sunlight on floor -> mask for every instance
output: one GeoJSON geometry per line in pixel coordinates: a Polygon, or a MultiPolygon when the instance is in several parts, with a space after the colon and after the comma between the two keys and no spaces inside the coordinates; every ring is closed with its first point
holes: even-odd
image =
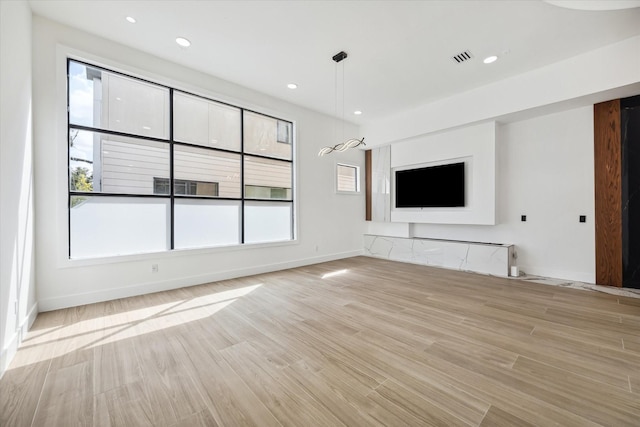
{"type": "MultiPolygon", "coordinates": [[[[34,335],[28,335],[9,369],[17,368],[33,363],[62,356],[71,352],[91,348],[188,323],[211,316],[263,285],[257,284],[213,293],[193,298],[178,300],[166,303],[88,319],[65,325],[32,331],[34,335]]],[[[86,307],[96,308],[100,304],[86,307]]]]}
{"type": "Polygon", "coordinates": [[[338,270],[322,275],[321,278],[324,279],[340,275],[345,274],[350,270],[346,269],[341,269],[343,270],[338,270]]]}

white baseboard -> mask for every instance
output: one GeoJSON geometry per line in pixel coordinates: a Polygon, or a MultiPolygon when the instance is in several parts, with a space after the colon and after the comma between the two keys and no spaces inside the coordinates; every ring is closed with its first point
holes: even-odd
{"type": "MultiPolygon", "coordinates": [[[[570,272],[558,270],[553,270],[537,268],[525,265],[521,265],[519,266],[521,274],[536,276],[552,279],[586,283],[591,284],[595,284],[595,278],[593,274],[582,272],[570,272]]],[[[389,258],[366,254],[364,256],[381,259],[389,259],[389,258]]],[[[429,267],[448,269],[451,269],[443,266],[427,265],[429,267]]],[[[392,260],[390,261],[410,263],[414,264],[413,262],[402,260],[392,260]]],[[[476,272],[476,274],[486,274],[488,273],[476,272]]],[[[452,269],[455,271],[465,271],[467,270],[462,270],[452,269]]],[[[505,277],[507,276],[495,275],[497,277],[505,277]]],[[[414,263],[418,265],[424,265],[426,264],[414,263]]]]}
{"type": "Polygon", "coordinates": [[[0,379],[1,379],[14,357],[26,334],[31,327],[39,312],[39,306],[37,301],[31,308],[7,344],[0,353],[0,379]]]}
{"type": "Polygon", "coordinates": [[[129,297],[202,284],[212,282],[265,273],[340,259],[363,255],[363,250],[358,250],[322,256],[252,267],[179,278],[156,282],[149,282],[136,285],[93,292],[68,295],[58,297],[42,299],[38,301],[40,311],[42,312],[71,307],[129,297]]]}
{"type": "Polygon", "coordinates": [[[571,271],[551,270],[543,268],[538,268],[521,264],[520,270],[528,275],[531,275],[549,278],[587,283],[595,283],[595,273],[575,272],[571,271]]]}

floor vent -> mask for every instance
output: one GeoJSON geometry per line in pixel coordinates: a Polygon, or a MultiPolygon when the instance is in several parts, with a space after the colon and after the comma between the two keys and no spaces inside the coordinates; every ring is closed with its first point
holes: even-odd
{"type": "Polygon", "coordinates": [[[457,63],[462,63],[469,60],[473,58],[473,56],[470,51],[466,50],[453,56],[452,59],[457,63]]]}

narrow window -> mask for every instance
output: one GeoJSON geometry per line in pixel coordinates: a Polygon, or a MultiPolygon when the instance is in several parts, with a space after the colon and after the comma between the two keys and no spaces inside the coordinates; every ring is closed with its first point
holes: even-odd
{"type": "Polygon", "coordinates": [[[337,164],[336,171],[336,177],[337,193],[355,193],[360,191],[359,172],[359,167],[357,166],[345,164],[337,164]]]}

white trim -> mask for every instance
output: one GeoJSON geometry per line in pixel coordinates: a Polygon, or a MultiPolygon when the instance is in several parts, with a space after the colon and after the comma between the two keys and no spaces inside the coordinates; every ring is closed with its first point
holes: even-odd
{"type": "Polygon", "coordinates": [[[85,293],[81,293],[39,300],[39,307],[42,312],[123,298],[208,283],[293,268],[346,258],[363,255],[363,250],[346,252],[279,263],[225,271],[156,282],[149,282],[137,285],[85,293]]]}
{"type": "Polygon", "coordinates": [[[102,257],[66,259],[64,263],[58,265],[58,268],[72,268],[128,262],[177,258],[177,257],[225,253],[260,248],[265,248],[298,245],[301,243],[297,240],[289,240],[274,242],[235,244],[235,245],[198,248],[178,249],[154,252],[148,252],[136,254],[106,256],[102,257]]]}
{"type": "Polygon", "coordinates": [[[0,379],[2,378],[18,350],[19,347],[22,343],[24,337],[33,324],[39,312],[39,306],[38,302],[35,302],[27,315],[23,320],[19,327],[0,353],[0,379]]]}

